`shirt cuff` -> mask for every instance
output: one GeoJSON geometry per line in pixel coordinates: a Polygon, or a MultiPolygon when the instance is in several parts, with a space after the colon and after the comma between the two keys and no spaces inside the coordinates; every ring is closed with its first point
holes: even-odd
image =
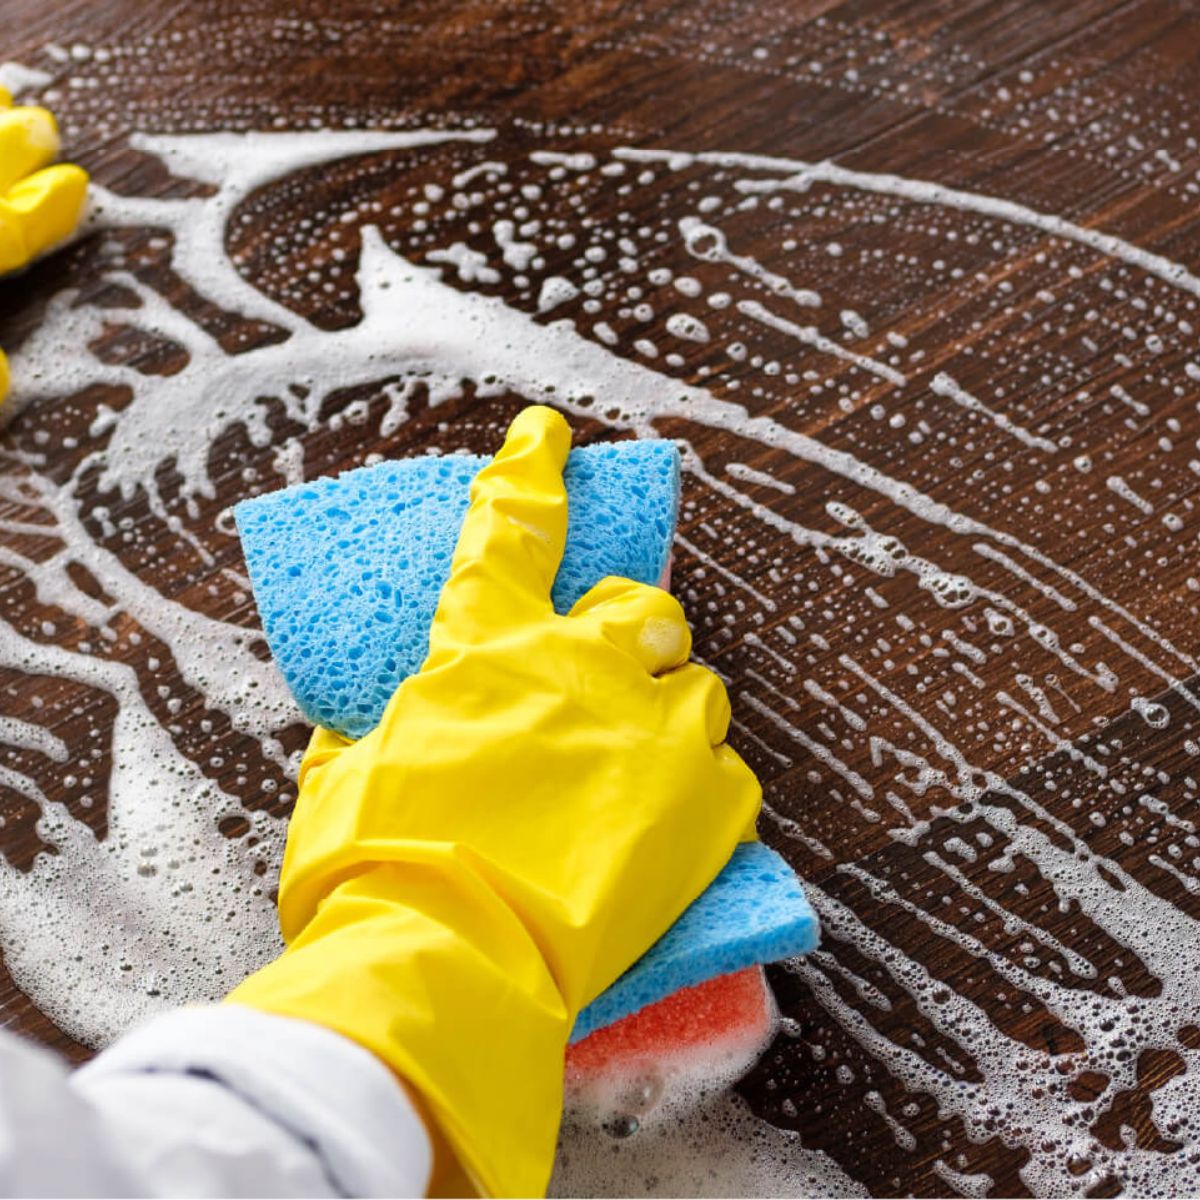
{"type": "Polygon", "coordinates": [[[200,1074],[216,1080],[314,1149],[332,1181],[345,1195],[368,1196],[425,1195],[432,1166],[432,1145],[424,1124],[399,1081],[371,1053],[345,1037],[307,1021],[265,1013],[235,1004],[179,1010],[155,1019],[129,1033],[75,1075],[84,1090],[108,1077],[152,1073],[200,1074]]]}

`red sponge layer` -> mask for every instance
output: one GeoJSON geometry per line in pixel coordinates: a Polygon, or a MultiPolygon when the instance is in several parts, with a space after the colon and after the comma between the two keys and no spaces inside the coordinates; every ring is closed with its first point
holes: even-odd
{"type": "Polygon", "coordinates": [[[580,1082],[635,1063],[686,1056],[697,1060],[711,1057],[726,1062],[731,1055],[760,1048],[771,1031],[774,1014],[773,1001],[761,967],[750,967],[676,992],[592,1034],[567,1049],[566,1066],[568,1082],[580,1082]]]}

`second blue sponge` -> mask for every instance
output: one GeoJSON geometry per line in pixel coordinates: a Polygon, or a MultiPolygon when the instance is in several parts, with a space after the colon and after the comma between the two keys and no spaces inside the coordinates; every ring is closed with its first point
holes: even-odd
{"type": "Polygon", "coordinates": [[[805,898],[801,883],[785,860],[776,852],[757,841],[738,846],[726,867],[668,931],[630,968],[579,1014],[569,1040],[573,1042],[681,989],[755,965],[782,960],[816,949],[819,938],[818,919],[805,898]]]}

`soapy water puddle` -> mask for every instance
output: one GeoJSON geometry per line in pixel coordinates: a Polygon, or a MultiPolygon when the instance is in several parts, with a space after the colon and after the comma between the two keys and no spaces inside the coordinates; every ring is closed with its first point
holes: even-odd
{"type": "Polygon", "coordinates": [[[97,1045],[159,1007],[216,996],[278,949],[271,898],[303,728],[258,638],[227,509],[234,498],[385,454],[488,449],[520,398],[556,403],[585,433],[678,437],[687,474],[675,585],[696,625],[697,655],[732,679],[736,738],[767,786],[763,834],[799,867],[824,924],[822,951],[771,972],[784,1019],[742,1099],[718,1076],[658,1079],[639,1112],[618,1088],[603,1103],[573,1102],[555,1185],[559,1191],[851,1194],[858,1147],[881,1135],[966,1196],[1019,1184],[1038,1194],[1083,1194],[1117,1180],[1127,1193],[1194,1190],[1198,854],[1194,549],[1197,278],[1183,265],[1032,206],[925,181],[759,156],[632,150],[602,136],[475,126],[451,129],[138,136],[132,145],[189,184],[165,196],[97,194],[71,277],[15,352],[0,556],[13,581],[0,635],[5,679],[0,943],[15,981],[66,1032],[97,1045]],[[996,1180],[981,1168],[985,1148],[1010,1174],[996,1180]]]}

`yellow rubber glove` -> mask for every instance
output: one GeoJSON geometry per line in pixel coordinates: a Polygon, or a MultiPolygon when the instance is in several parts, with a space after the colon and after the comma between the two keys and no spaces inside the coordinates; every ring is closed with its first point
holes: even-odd
{"type": "MultiPolygon", "coordinates": [[[[52,113],[41,107],[13,107],[10,94],[0,87],[0,276],[19,269],[64,239],[75,229],[83,210],[89,176],[80,167],[70,164],[49,166],[59,151],[59,134],[52,113]]],[[[0,401],[7,393],[9,381],[8,361],[0,351],[0,401]]]]}
{"type": "Polygon", "coordinates": [[[576,1014],[653,944],[724,866],[738,841],[752,831],[762,792],[749,767],[724,743],[731,713],[725,689],[714,674],[688,661],[692,641],[680,604],[665,591],[621,579],[605,578],[562,617],[549,600],[567,532],[567,504],[562,474],[571,434],[561,415],[533,406],[515,418],[501,452],[478,476],[432,628],[428,660],[395,693],[378,728],[354,744],[317,729],[305,758],[282,870],[278,905],[287,951],[231,993],[231,1001],[329,1026],[369,1048],[417,1093],[476,1188],[493,1195],[541,1195],[549,1178],[561,1112],[564,1050],[576,1014]]]}

